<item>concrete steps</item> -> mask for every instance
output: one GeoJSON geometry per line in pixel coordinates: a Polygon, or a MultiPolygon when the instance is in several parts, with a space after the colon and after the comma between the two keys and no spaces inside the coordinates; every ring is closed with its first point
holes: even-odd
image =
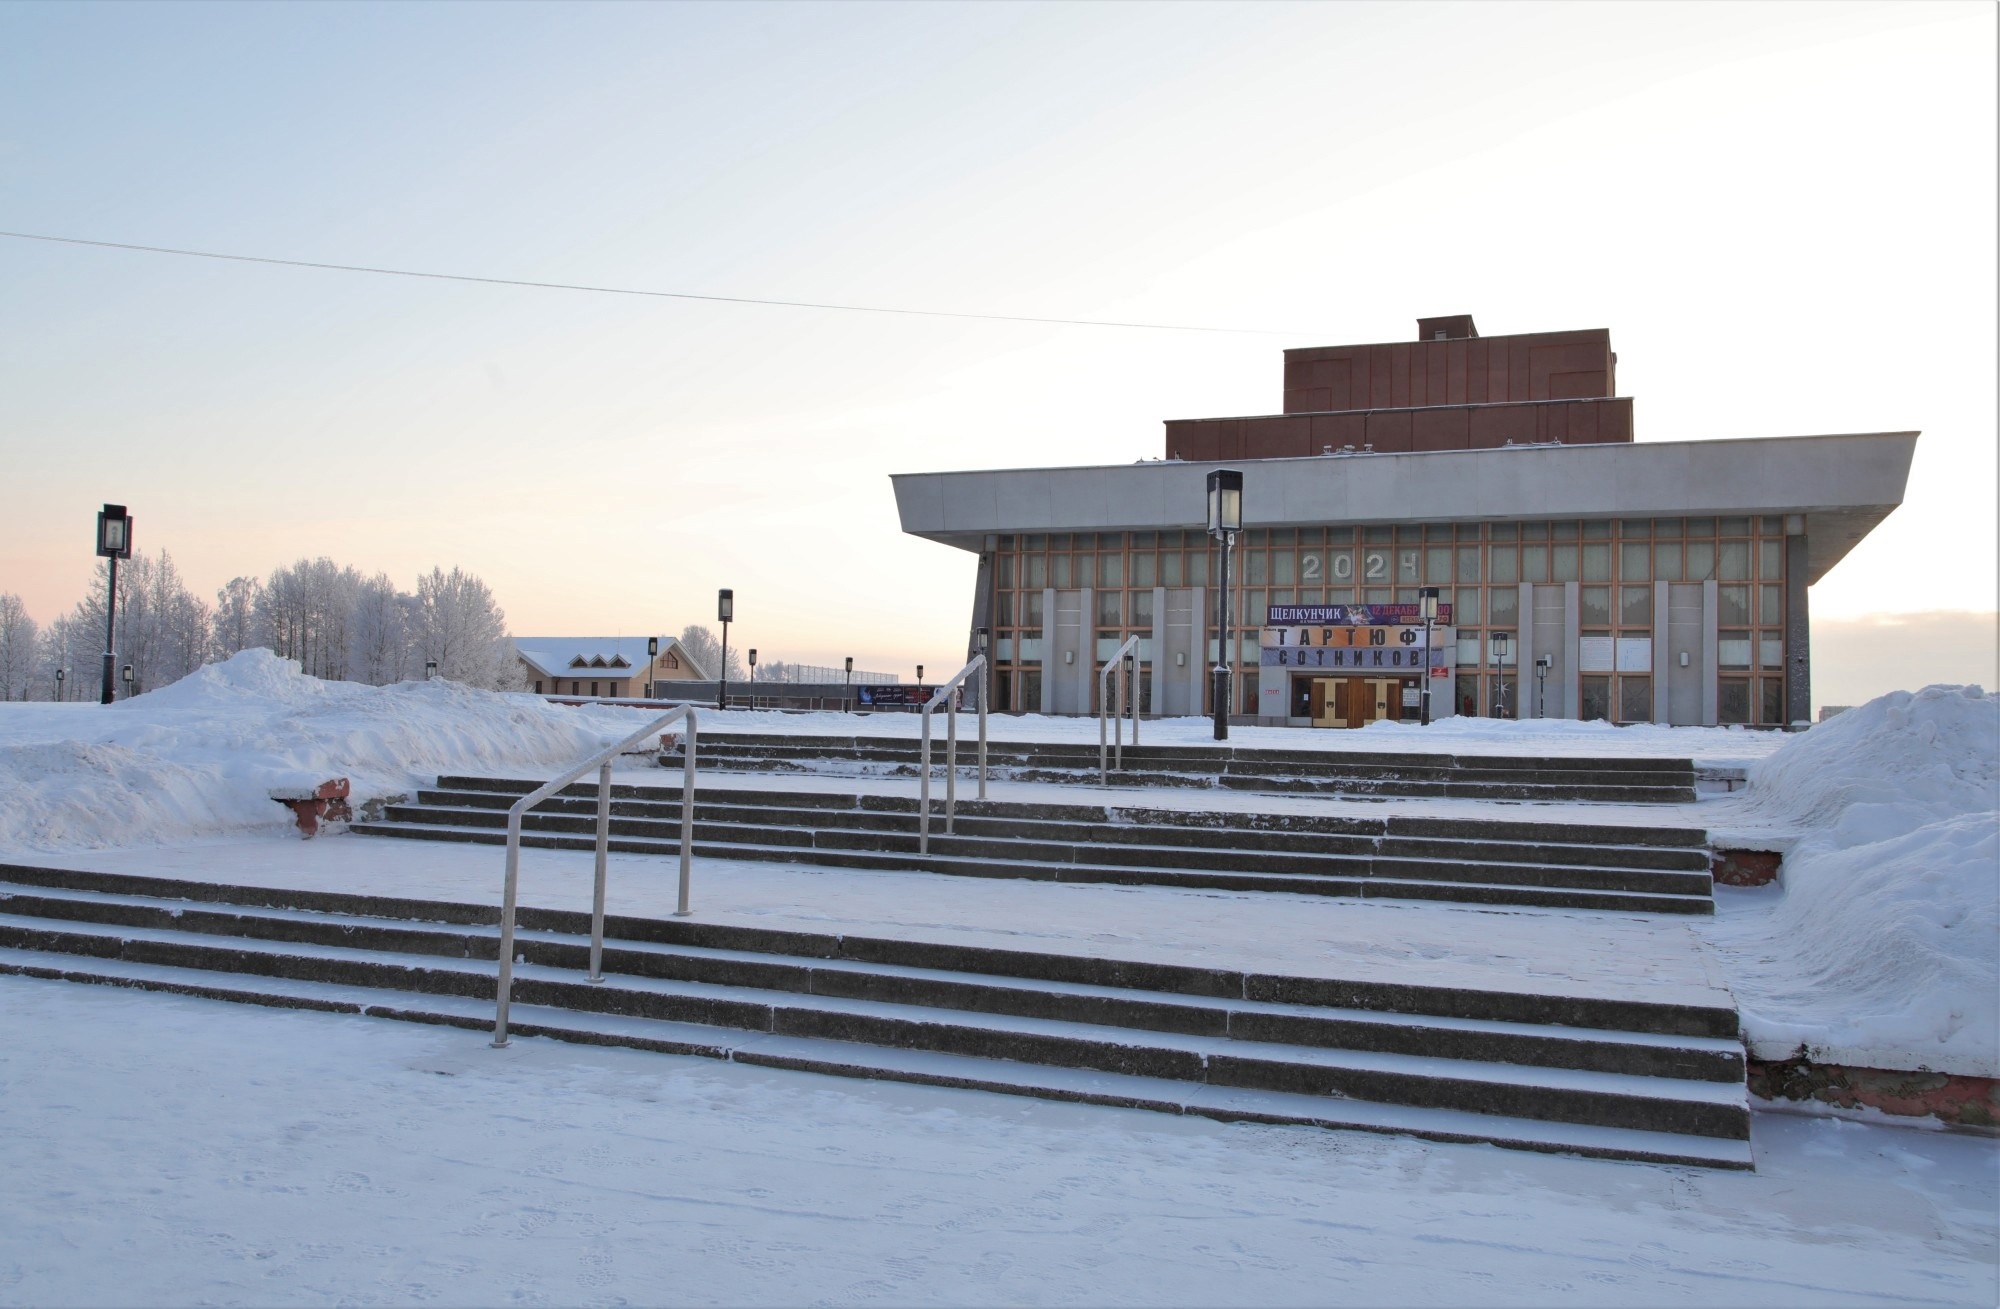
{"type": "MultiPolygon", "coordinates": [[[[1682,803],[1695,800],[1696,776],[1691,760],[1484,756],[1151,744],[1125,748],[1122,770],[1109,775],[1111,785],[1140,788],[1182,787],[1362,797],[1449,798],[1555,802],[1682,803]]],[[[700,748],[704,765],[728,771],[797,772],[832,775],[915,777],[919,767],[919,744],[908,739],[864,736],[791,736],[703,731],[700,748]]],[[[989,743],[989,771],[1003,780],[1099,785],[1098,747],[1087,743],[989,743]]],[[[934,764],[942,761],[942,744],[934,742],[934,764]]]]}
{"type": "MultiPolygon", "coordinates": [[[[951,835],[934,811],[929,852],[920,854],[914,798],[701,788],[697,789],[695,849],[705,857],[1068,882],[1153,885],[1665,913],[1713,913],[1712,884],[1702,832],[1676,828],[1384,817],[1358,818],[1186,811],[1152,808],[962,801],[951,835]]],[[[506,809],[538,783],[522,779],[446,777],[408,803],[389,806],[381,820],[355,824],[355,832],[433,840],[502,842],[506,809]]],[[[612,847],[624,852],[670,854],[679,850],[679,787],[621,784],[613,788],[612,847]]],[[[594,785],[581,782],[538,806],[524,820],[524,842],[547,848],[588,848],[594,841],[594,785]]]]}
{"type": "MultiPolygon", "coordinates": [[[[514,1032],[844,1075],[929,1083],[1251,1121],[1318,1124],[1603,1156],[1732,1167],[1750,1167],[1743,1055],[1733,1009],[1723,1006],[1252,973],[1168,963],[634,917],[608,918],[603,984],[587,983],[588,915],[529,907],[519,913],[514,1032]]],[[[489,906],[0,865],[0,972],[483,1029],[491,1027],[498,913],[489,906]]]]}

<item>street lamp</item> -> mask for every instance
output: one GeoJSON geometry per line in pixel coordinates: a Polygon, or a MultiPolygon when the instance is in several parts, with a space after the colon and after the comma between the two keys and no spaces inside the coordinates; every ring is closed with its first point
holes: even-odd
{"type": "Polygon", "coordinates": [[[1230,646],[1232,636],[1229,605],[1229,583],[1234,539],[1242,529],[1242,472],[1233,470],[1213,470],[1207,476],[1207,531],[1223,545],[1219,595],[1218,658],[1213,670],[1214,740],[1227,740],[1232,657],[1230,646]]]}
{"type": "Polygon", "coordinates": [[[648,647],[649,665],[647,687],[647,698],[653,698],[657,696],[656,676],[655,666],[659,648],[659,638],[651,636],[648,640],[648,647]]]}
{"type": "Polygon", "coordinates": [[[1509,650],[1510,639],[1507,633],[1495,633],[1491,634],[1490,641],[1495,672],[1494,677],[1495,693],[1494,716],[1498,718],[1506,718],[1504,666],[1509,650]]]}
{"type": "Polygon", "coordinates": [[[96,555],[109,560],[109,580],[107,602],[107,635],[103,659],[100,703],[108,705],[114,701],[113,671],[115,659],[114,649],[116,593],[118,560],[131,557],[133,519],[122,505],[105,504],[98,515],[96,555]]]}
{"type": "Polygon", "coordinates": [[[843,703],[844,712],[852,712],[852,700],[851,685],[853,666],[853,656],[845,656],[845,681],[843,703]]]}
{"type": "Polygon", "coordinates": [[[427,681],[436,679],[438,664],[436,660],[426,660],[424,665],[425,669],[425,680],[427,681]]]}
{"type": "Polygon", "coordinates": [[[981,682],[979,689],[979,705],[983,711],[988,707],[987,697],[991,682],[991,669],[988,654],[990,643],[990,629],[984,626],[976,627],[976,642],[977,652],[982,658],[981,682]]]}
{"type": "Polygon", "coordinates": [[[64,685],[67,671],[58,667],[55,672],[55,698],[57,702],[63,701],[64,685]]]}
{"type": "Polygon", "coordinates": [[[121,674],[126,698],[130,699],[134,692],[134,664],[127,663],[122,666],[121,674]]]}
{"type": "Polygon", "coordinates": [[[1542,655],[1535,659],[1535,670],[1538,683],[1537,706],[1537,717],[1542,718],[1545,713],[1545,702],[1546,680],[1552,664],[1552,656],[1542,655]]]}
{"type": "Polygon", "coordinates": [[[756,674],[757,652],[754,647],[748,649],[749,679],[751,685],[749,693],[750,699],[750,709],[756,709],[754,687],[756,674]]]}
{"type": "Polygon", "coordinates": [[[915,667],[917,685],[921,691],[923,681],[923,665],[918,663],[915,667]]]}
{"type": "Polygon", "coordinates": [[[718,709],[726,709],[727,683],[727,649],[728,625],[733,619],[733,589],[718,589],[718,619],[722,628],[719,682],[718,709]]]}
{"type": "Polygon", "coordinates": [[[1434,656],[1432,652],[1432,638],[1433,626],[1438,614],[1439,590],[1435,587],[1424,587],[1419,590],[1419,605],[1425,628],[1424,670],[1421,689],[1421,725],[1428,726],[1431,720],[1431,702],[1433,671],[1431,666],[1434,656]]]}

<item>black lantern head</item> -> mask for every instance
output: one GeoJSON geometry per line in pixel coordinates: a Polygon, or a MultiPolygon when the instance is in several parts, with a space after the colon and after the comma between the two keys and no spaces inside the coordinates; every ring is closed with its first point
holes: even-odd
{"type": "Polygon", "coordinates": [[[133,520],[123,505],[105,504],[98,516],[96,553],[99,557],[114,558],[130,558],[132,551],[132,530],[133,520]]]}
{"type": "Polygon", "coordinates": [[[725,623],[733,621],[733,589],[718,589],[718,621],[725,623]]]}
{"type": "Polygon", "coordinates": [[[648,651],[649,659],[657,657],[659,650],[659,638],[653,637],[648,639],[648,651]]]}
{"type": "Polygon", "coordinates": [[[1217,536],[1238,533],[1242,528],[1242,500],[1243,474],[1238,470],[1214,470],[1207,475],[1207,497],[1208,533],[1217,536]]]}
{"type": "Polygon", "coordinates": [[[1437,620],[1439,605],[1439,589],[1435,587],[1423,587],[1418,592],[1421,618],[1428,622],[1437,620]]]}
{"type": "Polygon", "coordinates": [[[977,628],[977,649],[984,654],[989,648],[990,634],[989,628],[982,626],[977,628]]]}

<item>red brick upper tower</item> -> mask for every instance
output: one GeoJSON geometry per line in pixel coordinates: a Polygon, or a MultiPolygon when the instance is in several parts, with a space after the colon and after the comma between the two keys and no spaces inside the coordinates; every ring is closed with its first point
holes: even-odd
{"type": "Polygon", "coordinates": [[[1306,348],[1284,351],[1284,409],[1281,415],[1226,419],[1167,420],[1165,456],[1187,460],[1233,460],[1294,457],[1367,449],[1383,453],[1498,447],[1510,444],[1631,442],[1631,399],[1614,396],[1616,359],[1605,328],[1481,338],[1470,315],[1418,319],[1419,339],[1414,342],[1306,348]]]}

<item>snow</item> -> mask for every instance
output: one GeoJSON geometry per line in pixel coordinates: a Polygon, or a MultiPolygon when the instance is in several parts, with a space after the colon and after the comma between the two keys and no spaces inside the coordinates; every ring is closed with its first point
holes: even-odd
{"type": "Polygon", "coordinates": [[[1995,1303],[1999,1196],[1992,1140],[1818,1118],[1761,1116],[1755,1173],[1611,1163],[1311,1128],[1234,1124],[527,1040],[496,1052],[465,1031],[0,977],[0,1302],[11,1304],[999,1304],[1814,1305],[1995,1303]]]}
{"type": "Polygon", "coordinates": [[[1726,958],[1753,1054],[1770,1059],[1803,1053],[1816,1062],[2000,1076],[2000,700],[1976,687],[1932,686],[1915,693],[1896,691],[1817,726],[1753,769],[1743,817],[1790,822],[1804,833],[1785,855],[1782,892],[1720,897],[1724,911],[1712,925],[1711,936],[1726,958]]]}

